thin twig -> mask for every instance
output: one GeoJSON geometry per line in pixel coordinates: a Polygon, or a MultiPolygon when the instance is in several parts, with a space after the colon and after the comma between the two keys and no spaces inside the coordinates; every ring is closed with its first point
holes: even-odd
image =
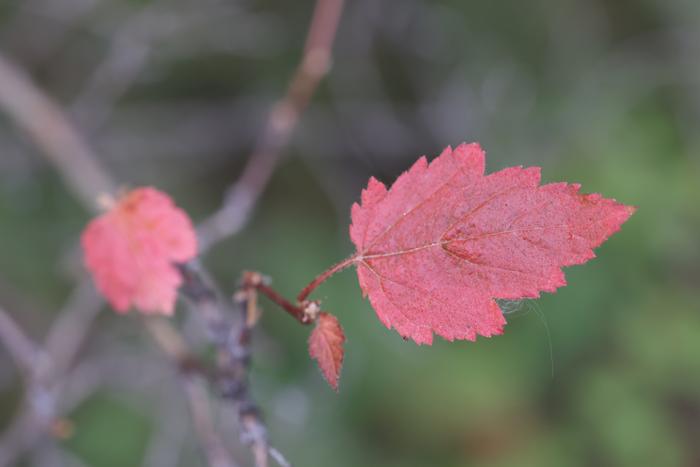
{"type": "Polygon", "coordinates": [[[184,362],[188,360],[190,355],[187,344],[184,339],[165,318],[157,317],[146,317],[144,320],[146,327],[155,341],[168,357],[172,360],[177,363],[177,366],[182,366],[184,362]]]}
{"type": "MultiPolygon", "coordinates": [[[[97,212],[97,198],[100,193],[114,191],[116,186],[67,117],[53,101],[34,85],[28,75],[0,54],[0,106],[36,143],[59,172],[68,187],[90,211],[97,212]]],[[[0,466],[10,464],[27,450],[45,433],[57,414],[57,403],[61,395],[66,373],[79,349],[102,302],[92,291],[88,282],[83,281],[49,331],[46,343],[41,354],[44,358],[35,358],[27,378],[27,388],[24,406],[0,442],[0,466]]]]}
{"type": "Polygon", "coordinates": [[[34,368],[38,353],[37,347],[31,339],[27,337],[9,314],[0,307],[0,342],[4,344],[17,366],[28,375],[34,372],[34,368]]]}
{"type": "Polygon", "coordinates": [[[344,0],[317,0],[307,36],[303,56],[294,74],[284,97],[273,106],[263,130],[239,180],[227,191],[222,207],[199,225],[200,252],[204,253],[216,243],[239,232],[248,222],[251,212],[271,176],[283,149],[288,143],[292,133],[322,78],[328,73],[331,64],[332,48],[343,6],[344,0]]]}
{"type": "MultiPolygon", "coordinates": [[[[252,209],[267,183],[282,150],[319,83],[330,67],[331,50],[344,0],[317,0],[307,39],[303,57],[291,81],[286,94],[272,109],[264,129],[240,179],[229,192],[222,208],[205,222],[199,230],[202,253],[218,241],[239,231],[246,223],[252,209]]],[[[12,118],[41,148],[58,170],[69,188],[90,211],[97,211],[96,198],[103,192],[115,192],[117,186],[65,115],[51,100],[32,84],[31,80],[24,72],[0,55],[0,105],[12,118]]],[[[250,393],[247,379],[250,359],[250,339],[255,320],[251,316],[257,313],[252,295],[246,296],[237,302],[243,315],[237,330],[229,323],[225,304],[205,282],[201,272],[189,277],[183,273],[186,282],[183,293],[209,324],[213,339],[219,351],[219,366],[225,370],[218,379],[223,397],[232,400],[237,407],[241,424],[241,439],[251,445],[257,467],[267,467],[270,448],[264,423],[250,393]],[[192,277],[200,281],[203,288],[196,290],[192,277]]],[[[185,386],[194,420],[211,465],[221,467],[235,465],[226,460],[225,451],[211,422],[208,406],[208,398],[204,387],[192,386],[191,379],[186,379],[185,386]]],[[[41,433],[45,427],[32,421],[36,413],[31,409],[27,415],[32,433],[41,433]]],[[[186,354],[184,347],[169,349],[180,353],[178,361],[184,361],[186,354]]],[[[68,360],[75,354],[78,345],[66,349],[68,360]]],[[[282,463],[287,461],[275,450],[273,457],[282,463]]],[[[33,437],[22,437],[28,447],[33,441],[33,437]]]]}
{"type": "Polygon", "coordinates": [[[222,365],[233,370],[232,374],[238,376],[228,381],[224,381],[222,388],[223,396],[232,399],[237,407],[241,429],[241,440],[250,445],[253,452],[256,467],[269,467],[268,456],[270,448],[266,427],[262,419],[261,413],[254,401],[251,393],[248,378],[250,363],[252,330],[256,323],[259,315],[257,308],[257,301],[248,289],[243,288],[235,295],[235,300],[241,314],[238,331],[232,335],[229,343],[220,353],[219,360],[222,365]]]}
{"type": "Polygon", "coordinates": [[[238,323],[231,323],[228,306],[202,271],[192,264],[179,266],[185,282],[180,290],[191,307],[206,323],[211,341],[218,348],[218,376],[216,380],[222,399],[231,401],[237,410],[241,429],[240,437],[243,443],[250,445],[255,462],[256,467],[268,467],[270,457],[284,467],[290,464],[279,451],[271,447],[268,440],[267,430],[260,411],[251,394],[249,380],[252,333],[259,315],[257,307],[256,285],[260,284],[262,280],[256,280],[254,286],[248,277],[251,273],[246,273],[239,290],[234,297],[235,305],[240,314],[238,323]]]}
{"type": "Polygon", "coordinates": [[[221,397],[232,402],[235,406],[238,413],[241,430],[240,436],[243,443],[251,446],[256,467],[267,467],[269,447],[266,428],[257,405],[253,400],[248,381],[248,373],[250,361],[250,346],[252,330],[256,320],[249,315],[257,312],[252,308],[256,304],[246,293],[238,294],[236,304],[241,312],[241,318],[236,326],[232,321],[227,304],[199,268],[192,264],[179,266],[184,282],[180,290],[192,309],[206,323],[210,338],[218,351],[219,378],[217,382],[221,397]]]}
{"type": "Polygon", "coordinates": [[[59,401],[64,394],[64,387],[67,379],[72,375],[68,372],[79,349],[102,302],[94,293],[89,283],[83,281],[77,288],[62,310],[49,331],[46,341],[42,347],[33,344],[25,338],[24,346],[30,343],[34,349],[16,347],[19,329],[11,320],[7,314],[0,310],[0,340],[25,355],[25,398],[20,410],[0,440],[0,467],[10,465],[34,445],[49,429],[53,421],[60,416],[59,401]]]}
{"type": "Polygon", "coordinates": [[[187,415],[182,413],[180,407],[172,402],[170,398],[159,398],[158,404],[159,408],[156,417],[159,422],[149,440],[149,444],[146,453],[143,457],[142,467],[168,467],[177,466],[185,448],[191,438],[189,427],[181,422],[187,415]]]}
{"type": "Polygon", "coordinates": [[[236,465],[225,448],[225,445],[218,433],[211,415],[209,396],[206,387],[201,381],[190,376],[183,376],[183,382],[196,432],[207,457],[210,467],[235,467],[236,465]]]}
{"type": "Polygon", "coordinates": [[[157,29],[158,5],[148,5],[140,10],[125,21],[111,38],[110,49],[100,63],[92,72],[79,96],[75,99],[70,109],[84,131],[100,129],[109,118],[117,102],[131,87],[147,63],[151,52],[154,35],[151,31],[157,29]]]}
{"type": "Polygon", "coordinates": [[[48,332],[44,346],[51,359],[52,367],[46,377],[50,379],[56,379],[68,371],[88,335],[93,323],[99,312],[104,302],[95,289],[91,279],[85,275],[80,281],[66,303],[61,310],[48,332]]]}
{"type": "Polygon", "coordinates": [[[98,194],[116,191],[116,184],[110,177],[66,116],[53,101],[36,87],[28,75],[6,58],[0,54],[0,105],[15,122],[21,128],[32,138],[58,170],[65,181],[67,186],[90,211],[95,212],[99,209],[96,202],[98,194]]]}
{"type": "Polygon", "coordinates": [[[41,437],[47,428],[47,420],[40,418],[30,404],[25,401],[25,405],[20,409],[20,413],[14,418],[0,440],[0,467],[6,467],[14,465],[16,460],[32,447],[41,437]]]}
{"type": "Polygon", "coordinates": [[[147,328],[158,345],[177,367],[183,370],[182,375],[183,385],[197,435],[203,450],[211,467],[232,467],[236,465],[225,448],[224,444],[219,435],[212,420],[208,393],[202,379],[187,369],[191,367],[192,359],[186,343],[180,335],[165,319],[150,317],[145,320],[147,328]]]}
{"type": "MultiPolygon", "coordinates": [[[[90,210],[96,210],[96,198],[101,193],[114,191],[115,185],[105,170],[97,163],[97,159],[64,114],[51,100],[35,87],[24,73],[0,55],[0,104],[37,143],[62,175],[67,184],[82,203],[90,210]]],[[[30,385],[27,408],[18,418],[18,424],[11,427],[10,431],[0,444],[8,445],[0,456],[0,467],[9,463],[32,445],[46,429],[46,425],[54,416],[56,401],[60,387],[60,371],[53,375],[51,365],[45,365],[46,370],[42,370],[41,374],[33,375],[30,385]],[[46,415],[37,413],[36,397],[32,393],[45,394],[46,415]],[[56,377],[57,381],[47,378],[49,374],[56,377]]],[[[64,323],[72,323],[71,317],[57,322],[60,328],[48,333],[53,343],[68,329],[64,323]]],[[[79,346],[75,344],[66,348],[64,357],[72,357],[79,346]]],[[[233,466],[233,462],[222,464],[220,453],[216,454],[216,467],[233,466]]],[[[84,334],[88,326],[78,326],[84,334]]],[[[79,343],[84,335],[74,336],[79,343]]],[[[66,361],[62,364],[67,367],[70,362],[66,361]]],[[[177,362],[186,362],[185,357],[177,362]]]]}
{"type": "Polygon", "coordinates": [[[303,308],[291,303],[275,290],[263,282],[252,285],[257,291],[263,294],[276,304],[278,305],[302,324],[310,324],[311,321],[308,320],[303,308]]]}

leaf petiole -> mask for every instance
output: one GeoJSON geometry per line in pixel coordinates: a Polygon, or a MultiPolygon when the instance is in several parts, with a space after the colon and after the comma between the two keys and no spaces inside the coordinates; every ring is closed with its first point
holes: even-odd
{"type": "Polygon", "coordinates": [[[252,272],[244,273],[243,286],[249,290],[253,289],[265,296],[284,310],[302,324],[309,324],[315,321],[320,311],[318,302],[307,300],[308,296],[321,284],[336,273],[341,271],[358,261],[359,255],[354,255],[332,266],[312,280],[298,295],[296,304],[292,303],[274,289],[266,282],[261,274],[252,272]]]}
{"type": "Polygon", "coordinates": [[[353,255],[338,263],[332,266],[320,274],[315,278],[298,294],[297,299],[299,303],[304,302],[313,291],[321,284],[336,273],[341,271],[350,266],[358,260],[358,255],[353,255]]]}

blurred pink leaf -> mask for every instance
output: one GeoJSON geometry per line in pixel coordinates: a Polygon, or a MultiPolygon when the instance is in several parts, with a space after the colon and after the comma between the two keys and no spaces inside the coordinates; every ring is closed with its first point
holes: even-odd
{"type": "Polygon", "coordinates": [[[83,233],[81,241],[84,251],[86,264],[98,288],[116,311],[125,312],[132,306],[142,312],[172,314],[177,296],[177,290],[183,280],[174,263],[189,261],[197,255],[197,241],[193,225],[187,214],[176,206],[168,195],[150,187],[134,189],[124,195],[105,213],[90,222],[83,233]]]}

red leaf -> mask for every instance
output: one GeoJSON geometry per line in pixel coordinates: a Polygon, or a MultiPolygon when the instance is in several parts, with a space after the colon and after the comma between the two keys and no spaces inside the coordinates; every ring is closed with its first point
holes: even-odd
{"type": "Polygon", "coordinates": [[[168,195],[152,188],[138,188],[124,195],[106,213],[91,221],[82,234],[82,244],[85,256],[85,264],[92,274],[98,288],[116,311],[125,312],[132,306],[144,312],[172,313],[182,278],[173,263],[188,261],[197,255],[196,235],[189,217],[180,209],[176,207],[168,195]]]}
{"type": "Polygon", "coordinates": [[[358,278],[362,288],[383,324],[420,344],[432,344],[433,332],[448,340],[461,339],[475,340],[477,335],[489,336],[501,333],[506,321],[495,299],[537,298],[542,291],[552,292],[566,283],[561,267],[584,263],[595,256],[592,249],[600,245],[628,219],[635,209],[594,194],[580,194],[578,184],[555,183],[540,186],[540,168],[512,167],[484,176],[485,155],[478,144],[462,144],[453,151],[450,147],[429,164],[423,156],[388,189],[373,177],[362,194],[361,204],[353,205],[350,235],[357,249],[358,278]]]}
{"type": "Polygon", "coordinates": [[[309,338],[309,353],[311,357],[317,361],[325,379],[334,390],[338,391],[338,383],[343,361],[344,353],[343,345],[345,341],[345,337],[342,329],[336,317],[326,312],[321,312],[318,317],[316,325],[309,338]]]}

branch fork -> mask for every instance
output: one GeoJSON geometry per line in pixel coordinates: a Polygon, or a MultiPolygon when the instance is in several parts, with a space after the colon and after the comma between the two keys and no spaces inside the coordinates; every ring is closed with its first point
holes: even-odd
{"type": "Polygon", "coordinates": [[[334,275],[361,260],[358,255],[354,255],[332,266],[320,274],[304,287],[297,296],[295,304],[285,298],[271,286],[271,279],[258,272],[248,271],[244,272],[241,284],[244,293],[249,293],[250,290],[255,290],[263,294],[302,324],[307,325],[314,323],[322,312],[319,300],[308,300],[309,295],[320,285],[334,275]]]}

